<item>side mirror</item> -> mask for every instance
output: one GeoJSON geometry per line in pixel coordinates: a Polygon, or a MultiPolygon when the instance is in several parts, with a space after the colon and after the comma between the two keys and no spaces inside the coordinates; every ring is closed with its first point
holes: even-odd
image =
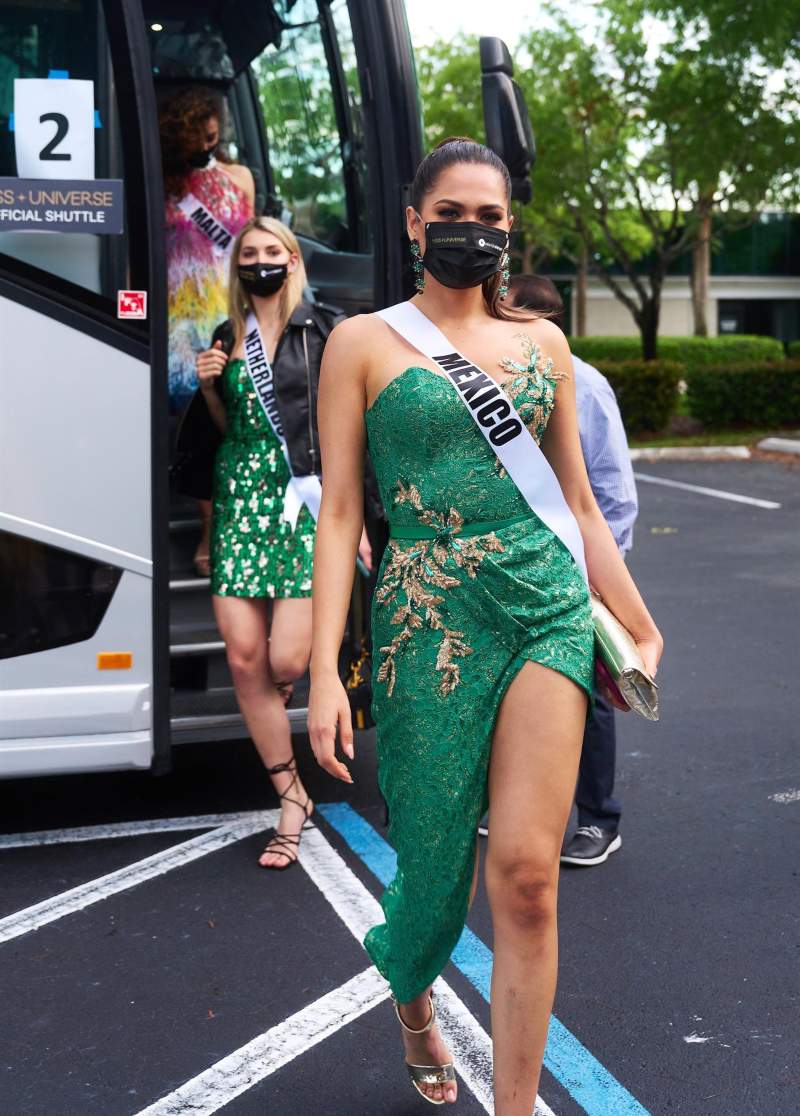
{"type": "Polygon", "coordinates": [[[521,90],[513,78],[513,63],[506,44],[498,37],[480,37],[480,52],[484,122],[488,146],[500,156],[509,168],[512,181],[512,197],[524,203],[530,201],[532,196],[531,174],[536,158],[535,141],[526,103],[521,90]]]}

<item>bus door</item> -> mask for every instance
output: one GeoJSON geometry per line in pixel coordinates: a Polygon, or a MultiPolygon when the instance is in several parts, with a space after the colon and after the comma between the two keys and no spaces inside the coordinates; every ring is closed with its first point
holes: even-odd
{"type": "Polygon", "coordinates": [[[140,8],[127,0],[106,5],[94,0],[52,4],[11,1],[0,6],[0,544],[0,776],[152,766],[154,726],[166,713],[166,690],[154,690],[153,679],[167,670],[158,660],[158,602],[153,580],[154,507],[161,498],[152,463],[165,448],[151,429],[153,367],[164,364],[163,337],[153,324],[164,320],[163,263],[152,235],[154,213],[162,211],[156,146],[141,133],[139,120],[152,116],[152,87],[139,79],[147,42],[140,8]]]}
{"type": "MultiPolygon", "coordinates": [[[[409,36],[402,3],[392,0],[275,0],[254,6],[250,0],[226,3],[144,0],[155,94],[159,103],[187,85],[206,86],[221,92],[226,103],[221,137],[229,155],[251,168],[256,184],[256,211],[281,218],[299,238],[309,279],[309,296],[355,314],[399,299],[404,292],[403,185],[409,183],[421,151],[420,118],[409,36]]],[[[208,580],[195,575],[192,559],[200,528],[197,507],[173,493],[169,529],[171,727],[173,744],[241,736],[244,730],[211,608],[208,580]]],[[[306,685],[298,683],[288,712],[294,728],[303,731],[306,723],[306,685]]]]}

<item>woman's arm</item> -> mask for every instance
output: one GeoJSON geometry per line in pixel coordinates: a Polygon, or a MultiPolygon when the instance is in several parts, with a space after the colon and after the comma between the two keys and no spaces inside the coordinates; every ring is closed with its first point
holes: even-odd
{"type": "Polygon", "coordinates": [[[221,374],[228,360],[228,356],[223,350],[222,342],[218,340],[214,344],[211,349],[198,354],[196,361],[199,385],[213,422],[223,435],[225,431],[226,421],[225,407],[216,388],[216,380],[221,374]]]}
{"type": "Polygon", "coordinates": [[[561,331],[550,322],[541,322],[543,347],[554,362],[555,369],[569,373],[567,377],[558,383],[555,406],[542,442],[542,448],[560,483],[564,496],[578,523],[583,539],[590,584],[637,642],[647,670],[655,675],[663,646],[663,640],[638,591],[618,550],[612,534],[597,505],[587,475],[579,438],[574,379],[570,349],[561,331]]]}
{"type": "Polygon", "coordinates": [[[313,605],[312,655],[310,664],[311,686],[308,720],[309,733],[314,753],[322,768],[343,781],[353,782],[348,770],[334,755],[337,725],[345,756],[353,758],[353,737],[349,703],[338,673],[338,660],[352,590],[355,561],[363,526],[363,463],[366,439],[364,422],[366,359],[360,341],[364,324],[353,318],[335,327],[327,343],[321,366],[318,402],[318,419],[323,473],[322,500],[316,533],[312,595],[313,605]]]}

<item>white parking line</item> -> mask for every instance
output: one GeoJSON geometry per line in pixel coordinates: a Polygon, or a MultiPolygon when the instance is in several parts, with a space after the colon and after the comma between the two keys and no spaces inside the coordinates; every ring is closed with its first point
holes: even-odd
{"type": "Polygon", "coordinates": [[[741,503],[770,510],[780,509],[782,505],[776,502],[759,499],[712,488],[690,484],[665,478],[634,472],[634,477],[638,481],[680,489],[734,502],[741,503]]]}
{"type": "MultiPolygon", "coordinates": [[[[383,913],[379,904],[317,829],[305,833],[300,852],[300,863],[345,924],[360,942],[369,927],[383,920],[383,913]]],[[[440,976],[434,986],[442,1033],[450,1047],[454,1062],[460,1077],[488,1113],[493,1113],[491,1040],[479,1022],[444,980],[440,976]]],[[[533,1116],[555,1116],[552,1110],[538,1097],[533,1116]]]]}
{"type": "Polygon", "coordinates": [[[219,1061],[169,1094],[139,1112],[137,1116],[209,1116],[291,1061],[370,1010],[389,995],[388,985],[374,968],[370,968],[286,1019],[219,1061]]]}
{"type": "MultiPolygon", "coordinates": [[[[244,1045],[137,1114],[141,1116],[209,1116],[283,1066],[381,1003],[389,995],[388,984],[372,967],[244,1045]]],[[[12,835],[2,839],[6,848],[52,844],[207,827],[224,818],[227,824],[0,919],[0,942],[12,940],[49,923],[186,864],[277,823],[278,810],[153,820],[12,835]]],[[[306,831],[300,852],[301,865],[351,932],[360,940],[368,928],[383,918],[381,906],[317,829],[306,831]]],[[[491,1040],[483,1027],[441,976],[434,984],[440,1026],[463,1084],[467,1086],[487,1113],[493,1114],[491,1040]]],[[[556,1116],[552,1109],[537,1097],[533,1116],[556,1116]]]]}
{"type": "Polygon", "coordinates": [[[103,876],[57,894],[43,901],[16,912],[0,920],[0,943],[8,941],[144,882],[157,877],[277,823],[279,815],[278,810],[259,813],[249,821],[240,821],[200,835],[103,876]]]}
{"type": "Polygon", "coordinates": [[[786,804],[796,802],[800,802],[800,789],[791,789],[789,790],[769,795],[769,799],[779,804],[786,804]]]}
{"type": "Polygon", "coordinates": [[[264,828],[274,824],[274,811],[245,811],[217,814],[211,814],[159,819],[149,819],[115,823],[4,835],[0,835],[0,850],[12,848],[29,847],[136,836],[165,832],[215,828],[227,824],[250,821],[259,818],[265,819],[264,828]]]}

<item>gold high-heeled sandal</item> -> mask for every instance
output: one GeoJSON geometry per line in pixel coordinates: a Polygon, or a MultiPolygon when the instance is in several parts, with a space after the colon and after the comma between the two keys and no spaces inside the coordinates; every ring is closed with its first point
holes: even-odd
{"type": "MultiPolygon", "coordinates": [[[[427,1066],[415,1065],[405,1062],[413,1086],[420,1095],[428,1102],[435,1105],[442,1105],[446,1103],[445,1099],[437,1100],[427,1095],[420,1086],[424,1085],[444,1085],[449,1082],[456,1082],[456,1077],[453,1063],[447,1063],[443,1065],[427,1066]]],[[[428,1023],[420,1029],[414,1029],[408,1026],[402,1018],[397,1001],[393,1000],[396,1015],[403,1029],[409,1034],[418,1035],[424,1034],[430,1031],[436,1020],[436,1012],[433,998],[429,994],[429,1002],[431,1014],[428,1023]]]]}

